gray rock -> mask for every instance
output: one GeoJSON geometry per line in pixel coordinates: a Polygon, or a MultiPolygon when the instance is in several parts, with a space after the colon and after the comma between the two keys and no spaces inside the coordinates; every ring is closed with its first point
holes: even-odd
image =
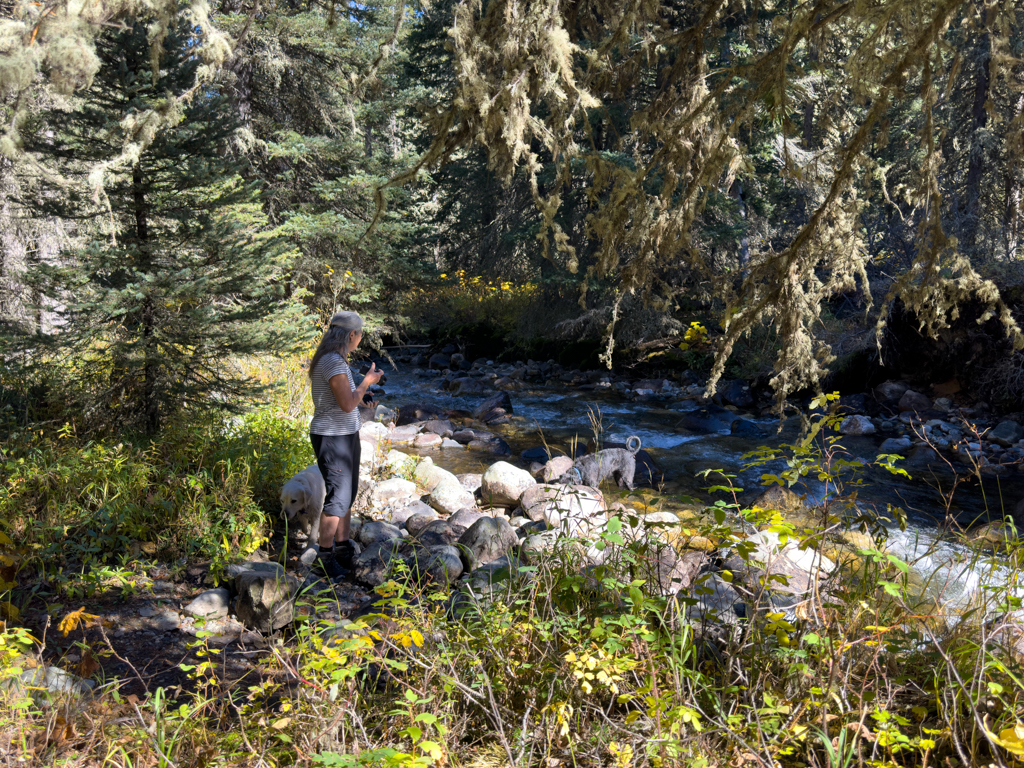
{"type": "Polygon", "coordinates": [[[541,478],[544,483],[551,483],[572,469],[574,464],[573,459],[567,456],[557,456],[550,459],[543,467],[541,471],[541,478]]]}
{"type": "Polygon", "coordinates": [[[872,421],[869,417],[861,415],[857,415],[845,418],[839,425],[839,430],[841,434],[855,436],[871,435],[875,433],[876,429],[872,421]]]}
{"type": "Polygon", "coordinates": [[[526,516],[535,521],[543,521],[548,527],[559,529],[568,536],[587,535],[606,521],[604,511],[605,505],[603,495],[596,489],[585,486],[571,485],[540,485],[530,489],[523,495],[522,504],[526,516]]]}
{"type": "Polygon", "coordinates": [[[541,532],[533,533],[525,538],[521,546],[521,553],[531,562],[536,562],[553,550],[560,536],[559,531],[555,530],[549,530],[541,532]]]}
{"type": "Polygon", "coordinates": [[[730,431],[732,424],[740,417],[725,408],[715,405],[710,405],[683,414],[676,426],[681,427],[692,433],[699,434],[709,434],[722,433],[730,431]]]}
{"type": "Polygon", "coordinates": [[[453,526],[459,526],[465,529],[469,528],[480,519],[486,516],[477,509],[470,507],[464,507],[451,516],[448,520],[449,524],[453,526]]]}
{"type": "Polygon", "coordinates": [[[923,412],[931,408],[932,403],[930,398],[913,390],[907,389],[900,398],[898,403],[898,407],[901,412],[906,411],[923,412]]]}
{"type": "Polygon", "coordinates": [[[408,560],[415,555],[415,548],[408,543],[397,539],[391,541],[379,542],[371,545],[353,561],[353,575],[360,582],[375,587],[385,582],[389,577],[393,569],[399,564],[408,565],[408,560]]]}
{"type": "Polygon", "coordinates": [[[419,434],[413,441],[413,447],[419,449],[425,449],[440,448],[444,440],[438,435],[429,433],[427,434],[419,434]]]}
{"type": "Polygon", "coordinates": [[[251,561],[247,562],[230,564],[225,568],[225,574],[228,579],[233,581],[238,576],[244,573],[251,572],[257,572],[277,574],[283,576],[285,573],[285,569],[280,563],[265,561],[251,561]]]}
{"type": "Polygon", "coordinates": [[[438,520],[438,516],[437,512],[431,509],[430,511],[415,515],[406,520],[405,527],[411,536],[416,536],[423,530],[433,522],[438,520]]]}
{"type": "Polygon", "coordinates": [[[415,534],[416,541],[426,547],[436,547],[454,544],[459,539],[459,535],[455,532],[447,520],[434,520],[415,534]]]}
{"type": "Polygon", "coordinates": [[[1005,448],[1009,448],[1019,441],[1024,437],[1024,429],[1017,421],[1007,420],[1001,422],[987,434],[987,438],[991,441],[1005,448]]]}
{"type": "Polygon", "coordinates": [[[449,545],[430,547],[425,576],[429,581],[437,585],[445,587],[453,585],[462,575],[464,568],[458,547],[449,545]]]}
{"type": "Polygon", "coordinates": [[[423,514],[437,516],[433,509],[427,504],[418,499],[393,509],[390,516],[390,521],[394,526],[403,527],[409,519],[416,515],[423,514]]]}
{"type": "Polygon", "coordinates": [[[248,628],[268,634],[291,623],[294,618],[294,603],[293,596],[298,587],[298,581],[289,575],[282,576],[263,572],[249,572],[238,575],[235,581],[238,594],[235,607],[237,618],[248,628]]]}
{"type": "Polygon", "coordinates": [[[509,506],[517,504],[525,491],[537,482],[528,472],[503,461],[498,461],[490,466],[483,474],[481,489],[481,498],[485,504],[501,506],[509,506]]]}
{"type": "Polygon", "coordinates": [[[486,440],[476,439],[468,443],[467,447],[472,450],[491,455],[511,455],[511,448],[504,440],[496,436],[492,436],[486,440]]]}
{"type": "Polygon", "coordinates": [[[909,451],[912,446],[912,441],[908,437],[890,438],[883,441],[878,450],[883,453],[897,454],[897,453],[905,455],[904,452],[909,451]]]}
{"type": "Polygon", "coordinates": [[[458,442],[452,439],[448,438],[444,438],[442,441],[440,446],[442,450],[465,450],[465,446],[458,442]]]}
{"type": "Polygon", "coordinates": [[[471,493],[474,493],[479,490],[482,484],[482,473],[464,473],[456,476],[457,479],[464,488],[471,493]]]}
{"type": "Polygon", "coordinates": [[[431,506],[445,514],[452,515],[460,509],[473,506],[475,502],[473,494],[469,491],[453,476],[449,473],[448,477],[434,487],[429,497],[431,506]]]}
{"type": "Polygon", "coordinates": [[[511,525],[505,519],[484,517],[473,523],[459,539],[459,544],[466,548],[470,556],[470,562],[475,566],[488,563],[505,555],[519,543],[519,539],[511,525]]]}
{"type": "Polygon", "coordinates": [[[903,395],[908,390],[908,386],[903,382],[897,381],[887,381],[875,387],[874,392],[876,399],[881,402],[888,403],[897,403],[903,395]]]}
{"type": "Polygon", "coordinates": [[[225,588],[217,588],[201,593],[183,608],[184,612],[192,616],[213,620],[224,618],[228,616],[229,610],[230,592],[225,588]]]}
{"type": "Polygon", "coordinates": [[[191,619],[183,620],[179,629],[185,634],[195,637],[200,630],[207,634],[203,636],[203,642],[214,647],[223,647],[237,640],[245,628],[241,623],[230,617],[215,620],[191,619]]]}
{"type": "Polygon", "coordinates": [[[444,437],[450,437],[454,434],[455,428],[454,424],[448,420],[431,420],[423,423],[422,427],[424,431],[444,437]]]}
{"type": "Polygon", "coordinates": [[[411,444],[420,432],[420,427],[418,423],[399,426],[390,431],[389,438],[392,444],[411,444]]]}
{"type": "Polygon", "coordinates": [[[501,391],[488,398],[473,411],[474,418],[488,425],[494,425],[507,423],[513,413],[511,400],[507,392],[501,391]]]}
{"type": "Polygon", "coordinates": [[[747,606],[738,592],[716,572],[707,577],[699,580],[688,588],[679,592],[689,598],[695,599],[696,603],[688,607],[687,614],[691,621],[702,623],[723,624],[736,624],[748,617],[747,606]]]}
{"type": "Polygon", "coordinates": [[[418,496],[415,483],[398,477],[394,477],[383,481],[374,486],[370,494],[370,501],[373,506],[378,507],[393,505],[397,502],[414,499],[418,496]]]}
{"type": "Polygon", "coordinates": [[[29,690],[36,702],[40,704],[49,704],[49,694],[68,695],[79,697],[91,695],[92,688],[96,685],[94,681],[80,678],[55,666],[40,666],[22,672],[18,679],[18,687],[29,690]]]}
{"type": "Polygon", "coordinates": [[[738,380],[723,382],[719,385],[716,398],[728,404],[736,406],[740,408],[748,408],[754,405],[754,399],[749,386],[744,381],[738,380]]]}
{"type": "Polygon", "coordinates": [[[370,547],[377,543],[393,540],[401,538],[401,531],[396,525],[381,521],[366,521],[361,527],[358,541],[365,547],[370,547]]]}
{"type": "Polygon", "coordinates": [[[427,362],[428,367],[433,370],[441,370],[449,367],[450,363],[450,359],[448,355],[438,353],[430,356],[427,362]]]}

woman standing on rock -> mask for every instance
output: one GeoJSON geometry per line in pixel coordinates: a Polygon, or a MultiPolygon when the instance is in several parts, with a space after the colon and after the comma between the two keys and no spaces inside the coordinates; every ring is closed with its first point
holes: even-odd
{"type": "Polygon", "coordinates": [[[334,315],[310,362],[309,375],[311,383],[314,412],[310,427],[310,437],[317,463],[326,485],[326,497],[320,521],[318,562],[328,577],[333,579],[344,575],[351,566],[353,547],[349,539],[351,506],[357,494],[360,463],[360,418],[358,408],[368,388],[378,382],[382,375],[373,365],[357,388],[347,361],[349,355],[361,343],[363,320],[356,312],[344,311],[334,315]]]}

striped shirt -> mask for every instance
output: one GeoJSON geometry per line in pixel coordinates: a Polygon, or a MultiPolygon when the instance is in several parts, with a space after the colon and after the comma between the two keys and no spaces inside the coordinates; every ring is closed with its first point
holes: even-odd
{"type": "Polygon", "coordinates": [[[347,414],[338,404],[329,383],[330,379],[337,375],[346,375],[352,392],[356,391],[356,385],[351,371],[347,363],[341,355],[335,352],[329,352],[319,359],[311,379],[314,412],[309,431],[313,434],[333,436],[354,434],[359,431],[361,424],[358,408],[347,414]]]}

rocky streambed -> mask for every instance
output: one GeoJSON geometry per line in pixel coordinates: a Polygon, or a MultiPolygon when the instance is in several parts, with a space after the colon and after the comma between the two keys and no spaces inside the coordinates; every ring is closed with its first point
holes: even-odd
{"type": "Polygon", "coordinates": [[[754,467],[745,456],[760,444],[781,448],[801,436],[800,420],[766,413],[743,382],[727,382],[710,402],[700,381],[636,380],[602,371],[567,370],[553,363],[499,364],[452,355],[399,357],[377,395],[383,405],[363,415],[363,475],[351,533],[358,550],[351,575],[335,585],[318,578],[298,557],[306,543],[293,531],[287,563],[256,561],[231,566],[215,590],[202,583],[170,584],[140,597],[142,606],[124,610],[114,643],[170,647],[177,654],[201,629],[208,643],[225,648],[224,662],[242,676],[267,638],[301,620],[315,620],[327,636],[349,636],[355,619],[374,608],[373,589],[395,575],[448,592],[452,616],[487,603],[497,591],[568,554],[583,571],[604,564],[626,545],[641,553],[638,567],[651,592],[680,596],[690,619],[717,626],[749,619],[766,610],[811,620],[822,596],[838,588],[867,551],[876,547],[911,563],[911,595],[951,617],[1006,575],[998,557],[977,557],[977,551],[998,552],[1008,532],[996,519],[1019,498],[1024,437],[1017,419],[992,416],[984,405],[925,395],[900,382],[886,382],[873,392],[843,397],[842,443],[848,458],[874,459],[879,452],[904,454],[911,480],[866,468],[854,512],[903,507],[911,524],[904,530],[894,524],[884,542],[840,525],[812,548],[735,515],[715,531],[700,471],[715,467],[733,475],[746,503],[775,511],[798,526],[818,517],[833,488],[813,477],[789,490],[760,488],[761,477],[786,466],[780,458],[754,467]],[[635,434],[645,447],[637,457],[637,491],[559,483],[574,459],[592,448],[623,444],[635,434]],[[978,531],[979,544],[951,534],[950,521],[978,531]],[[941,493],[960,483],[952,502],[941,493]],[[981,477],[972,484],[962,480],[968,472],[981,477]]]}

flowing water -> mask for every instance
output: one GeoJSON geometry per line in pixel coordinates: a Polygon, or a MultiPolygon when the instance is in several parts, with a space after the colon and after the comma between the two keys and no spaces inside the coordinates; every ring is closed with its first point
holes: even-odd
{"type": "MultiPolygon", "coordinates": [[[[800,419],[793,416],[781,424],[777,417],[750,419],[746,430],[754,435],[741,437],[727,432],[695,435],[678,426],[682,415],[699,407],[694,401],[682,399],[637,402],[625,399],[612,389],[581,390],[567,385],[560,389],[539,385],[510,394],[515,415],[511,424],[491,429],[508,441],[514,455],[508,460],[521,465],[520,451],[547,444],[554,454],[570,451],[572,442],[593,443],[596,430],[602,443],[621,442],[635,434],[658,466],[658,478],[654,489],[639,489],[633,499],[664,510],[723,497],[706,491],[711,484],[722,485],[723,476],[702,477],[700,473],[711,468],[734,476],[731,482],[744,491],[741,500],[750,501],[761,491],[765,474],[778,474],[788,468],[784,458],[757,465],[749,454],[762,445],[777,449],[797,442],[801,435],[800,419]]],[[[1024,474],[980,480],[946,470],[910,468],[911,479],[896,476],[883,469],[867,467],[842,475],[843,493],[856,493],[858,506],[889,518],[886,550],[913,564],[929,595],[947,606],[964,606],[984,584],[1004,581],[1007,572],[997,558],[982,559],[944,533],[949,529],[1000,518],[1024,496],[1024,474]],[[905,532],[896,525],[893,507],[902,511],[908,523],[905,532]]],[[[453,396],[439,389],[436,375],[417,375],[400,362],[398,371],[388,368],[386,404],[392,407],[408,403],[422,403],[443,410],[473,411],[488,395],[453,396]]],[[[471,451],[433,451],[428,452],[435,462],[454,472],[481,472],[496,458],[471,451]]],[[[882,437],[842,437],[843,459],[858,459],[866,465],[876,459],[882,437]]],[[[818,502],[837,491],[833,483],[822,482],[814,474],[792,490],[818,502]]],[[[966,474],[966,467],[952,463],[966,474]]]]}

